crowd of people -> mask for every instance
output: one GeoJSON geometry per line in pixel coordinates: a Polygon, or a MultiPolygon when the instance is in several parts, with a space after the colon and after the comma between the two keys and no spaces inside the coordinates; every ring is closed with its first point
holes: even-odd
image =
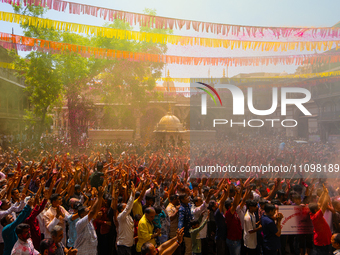
{"type": "Polygon", "coordinates": [[[290,162],[318,162],[325,163],[336,158],[333,148],[328,145],[315,145],[305,147],[286,141],[285,148],[277,149],[280,140],[273,141],[257,137],[245,137],[241,140],[219,142],[219,146],[204,145],[205,150],[187,145],[179,147],[156,148],[152,145],[116,144],[95,146],[83,152],[68,151],[67,147],[57,150],[18,149],[8,148],[0,150],[0,225],[0,255],[25,254],[113,255],[117,254],[168,255],[210,254],[225,255],[281,255],[290,254],[299,255],[340,253],[340,196],[338,179],[315,178],[311,175],[305,176],[298,175],[287,178],[277,175],[260,176],[232,175],[211,176],[207,173],[196,176],[191,164],[213,164],[212,159],[222,159],[227,164],[237,165],[264,164],[270,161],[279,164],[290,162]],[[287,235],[281,233],[282,214],[279,208],[286,205],[296,205],[308,209],[314,229],[313,233],[287,235]]]}

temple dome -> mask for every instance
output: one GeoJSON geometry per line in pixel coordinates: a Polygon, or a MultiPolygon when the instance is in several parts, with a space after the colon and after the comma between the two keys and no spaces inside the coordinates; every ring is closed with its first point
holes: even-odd
{"type": "Polygon", "coordinates": [[[163,132],[172,132],[183,131],[183,126],[178,118],[170,112],[168,112],[167,115],[163,116],[160,120],[156,127],[156,130],[154,131],[163,132]]]}

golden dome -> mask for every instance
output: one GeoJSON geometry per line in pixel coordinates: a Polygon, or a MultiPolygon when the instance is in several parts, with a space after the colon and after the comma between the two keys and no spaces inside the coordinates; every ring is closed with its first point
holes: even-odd
{"type": "Polygon", "coordinates": [[[165,132],[169,132],[183,131],[183,126],[178,118],[174,115],[169,112],[168,111],[167,115],[163,116],[159,122],[156,127],[156,131],[165,132]]]}

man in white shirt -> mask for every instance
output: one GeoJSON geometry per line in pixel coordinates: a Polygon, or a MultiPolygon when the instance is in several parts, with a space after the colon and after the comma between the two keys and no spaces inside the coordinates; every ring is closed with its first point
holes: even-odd
{"type": "Polygon", "coordinates": [[[326,210],[323,216],[325,219],[330,228],[332,233],[333,233],[333,225],[332,212],[330,210],[326,210]]]}
{"type": "MultiPolygon", "coordinates": [[[[51,204],[52,205],[45,213],[43,217],[45,228],[46,226],[45,233],[45,238],[51,238],[51,234],[50,233],[52,230],[54,226],[58,225],[62,227],[63,228],[63,232],[66,233],[66,225],[65,223],[69,214],[61,205],[62,201],[62,197],[58,194],[52,194],[50,198],[51,204]]],[[[62,242],[66,247],[66,235],[64,235],[62,242]]]]}
{"type": "Polygon", "coordinates": [[[173,194],[173,195],[170,196],[170,202],[166,209],[168,214],[170,218],[170,234],[169,232],[170,239],[176,236],[178,227],[178,210],[179,202],[178,195],[173,194]]]}
{"type": "Polygon", "coordinates": [[[244,239],[244,245],[247,250],[248,255],[256,255],[257,238],[257,234],[256,232],[260,230],[262,228],[261,226],[257,227],[256,226],[256,218],[254,213],[258,210],[257,202],[254,200],[252,200],[247,202],[247,207],[248,209],[244,217],[244,231],[243,235],[244,239]]]}
{"type": "Polygon", "coordinates": [[[98,189],[98,196],[94,204],[90,210],[84,207],[78,207],[78,214],[80,218],[76,224],[77,238],[75,242],[75,248],[78,249],[78,255],[97,255],[97,248],[98,242],[96,232],[92,222],[94,217],[99,211],[101,207],[103,194],[104,192],[104,188],[100,186],[98,189]]]}
{"type": "MultiPolygon", "coordinates": [[[[191,209],[192,214],[194,219],[192,220],[199,220],[201,217],[205,219],[208,215],[208,208],[211,196],[213,195],[215,191],[212,188],[206,195],[206,199],[204,202],[201,197],[197,197],[193,199],[194,204],[191,209]]],[[[202,247],[202,254],[206,254],[207,242],[207,224],[206,224],[197,236],[197,239],[201,239],[202,247]]]]}
{"type": "Polygon", "coordinates": [[[13,248],[11,252],[11,255],[36,255],[41,254],[36,250],[35,249],[33,243],[30,237],[30,227],[28,224],[22,223],[16,227],[16,233],[18,237],[18,239],[13,248]]]}
{"type": "Polygon", "coordinates": [[[134,243],[134,222],[131,216],[130,215],[133,205],[135,193],[135,187],[133,183],[131,183],[131,194],[129,200],[127,204],[123,203],[119,204],[117,208],[119,213],[117,217],[118,224],[117,245],[117,251],[118,255],[129,255],[133,254],[131,249],[134,243]]]}

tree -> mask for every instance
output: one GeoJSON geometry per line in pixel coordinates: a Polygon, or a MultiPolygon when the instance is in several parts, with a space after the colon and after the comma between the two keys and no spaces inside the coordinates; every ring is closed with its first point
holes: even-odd
{"type": "MultiPolygon", "coordinates": [[[[125,59],[101,59],[94,56],[87,58],[82,57],[79,53],[66,51],[58,53],[31,52],[26,59],[21,61],[22,66],[25,66],[24,62],[28,60],[26,67],[19,70],[26,78],[31,87],[31,101],[36,115],[46,114],[45,110],[52,106],[61,96],[55,96],[59,93],[66,99],[68,108],[71,139],[72,146],[77,146],[80,133],[80,123],[89,116],[89,110],[92,105],[88,95],[90,86],[99,88],[100,93],[102,93],[104,102],[117,102],[130,104],[133,109],[141,110],[151,98],[159,96],[152,91],[156,83],[156,79],[160,77],[164,63],[141,62],[125,59]],[[33,63],[44,63],[49,63],[42,70],[52,77],[43,76],[40,71],[35,69],[33,63]],[[48,86],[44,86],[47,80],[56,82],[48,86]],[[49,94],[48,90],[53,84],[53,89],[49,94]],[[37,98],[34,94],[41,95],[43,98],[37,98]],[[100,86],[96,85],[97,80],[101,82],[100,86]]],[[[56,31],[52,29],[38,28],[28,25],[23,26],[26,36],[87,46],[91,46],[121,50],[159,54],[164,54],[167,50],[166,45],[98,37],[89,37],[71,33],[56,31]]],[[[16,12],[32,16],[43,16],[46,12],[42,7],[29,6],[25,8],[14,7],[16,12]]],[[[114,20],[113,24],[105,24],[109,27],[129,30],[133,29],[130,25],[119,20],[114,20]]],[[[142,28],[142,32],[172,33],[169,30],[142,28]]],[[[41,121],[45,119],[40,116],[41,121]]]]}
{"type": "MultiPolygon", "coordinates": [[[[26,117],[33,121],[39,119],[42,127],[44,124],[47,109],[51,109],[56,102],[61,101],[66,98],[69,115],[69,119],[71,139],[71,143],[74,147],[78,145],[79,131],[79,120],[83,120],[88,116],[87,108],[92,103],[80,94],[85,90],[90,79],[98,73],[94,71],[97,67],[96,60],[84,58],[77,53],[67,51],[58,53],[53,53],[33,51],[23,59],[17,56],[17,69],[19,74],[25,78],[30,96],[30,100],[32,107],[32,111],[28,112],[26,117]]],[[[34,26],[26,25],[21,25],[24,30],[25,36],[42,39],[86,45],[90,44],[89,38],[79,35],[66,32],[61,33],[52,29],[38,28],[34,26]]],[[[47,10],[41,7],[28,5],[24,9],[20,6],[14,6],[15,12],[30,16],[43,17],[47,10]]]]}
{"type": "MultiPolygon", "coordinates": [[[[81,132],[84,132],[84,124],[89,114],[89,110],[92,105],[86,93],[89,89],[89,85],[93,83],[93,79],[99,72],[100,66],[100,61],[93,58],[85,58],[74,52],[68,52],[65,54],[60,54],[56,55],[56,69],[59,71],[65,92],[64,95],[67,101],[68,113],[69,113],[68,117],[70,126],[71,144],[73,147],[77,146],[81,132]]],[[[63,41],[69,43],[80,42],[83,38],[79,35],[64,33],[63,37],[63,41]]]]}
{"type": "MultiPolygon", "coordinates": [[[[149,62],[149,61],[140,62],[128,59],[117,59],[115,60],[107,60],[104,68],[100,75],[101,86],[103,101],[108,104],[116,103],[128,105],[137,112],[143,112],[147,103],[151,100],[160,99],[160,94],[153,91],[156,84],[156,79],[161,77],[161,72],[164,66],[164,63],[149,62]]],[[[164,44],[156,44],[149,42],[140,42],[125,40],[119,40],[114,38],[94,37],[93,44],[98,47],[134,52],[139,52],[155,54],[165,54],[168,47],[164,44]]],[[[114,20],[113,24],[105,25],[117,29],[132,30],[130,25],[120,20],[114,20]]],[[[169,34],[173,31],[162,29],[154,29],[147,27],[141,27],[140,32],[157,33],[165,33],[169,34]]],[[[156,10],[145,9],[144,12],[150,15],[156,15],[156,10]]],[[[107,116],[112,115],[113,107],[106,107],[107,116]]],[[[127,114],[125,109],[120,106],[121,118],[127,114]]]]}
{"type": "Polygon", "coordinates": [[[39,139],[45,127],[46,116],[50,107],[57,103],[61,99],[60,94],[62,86],[58,71],[53,68],[53,59],[48,54],[39,52],[32,52],[24,59],[23,59],[16,55],[15,67],[19,74],[25,78],[26,90],[29,94],[29,99],[31,106],[30,108],[26,110],[26,118],[36,128],[37,136],[39,139]]]}
{"type": "MultiPolygon", "coordinates": [[[[42,133],[46,127],[47,114],[51,107],[56,104],[61,100],[60,94],[62,89],[62,86],[58,71],[55,68],[55,63],[52,54],[36,51],[31,51],[25,58],[19,57],[13,50],[11,54],[15,60],[14,62],[17,75],[25,78],[26,90],[29,94],[30,108],[26,110],[25,119],[29,121],[36,133],[36,137],[40,138],[42,133]]],[[[25,25],[23,27],[25,31],[25,36],[30,36],[35,37],[39,35],[42,39],[50,38],[54,39],[58,38],[58,34],[55,31],[46,29],[39,29],[25,25]]],[[[22,11],[23,14],[28,14],[32,16],[42,16],[44,12],[44,9],[40,7],[36,7],[28,6],[24,9],[19,6],[14,6],[15,11],[18,12],[22,11]]]]}

